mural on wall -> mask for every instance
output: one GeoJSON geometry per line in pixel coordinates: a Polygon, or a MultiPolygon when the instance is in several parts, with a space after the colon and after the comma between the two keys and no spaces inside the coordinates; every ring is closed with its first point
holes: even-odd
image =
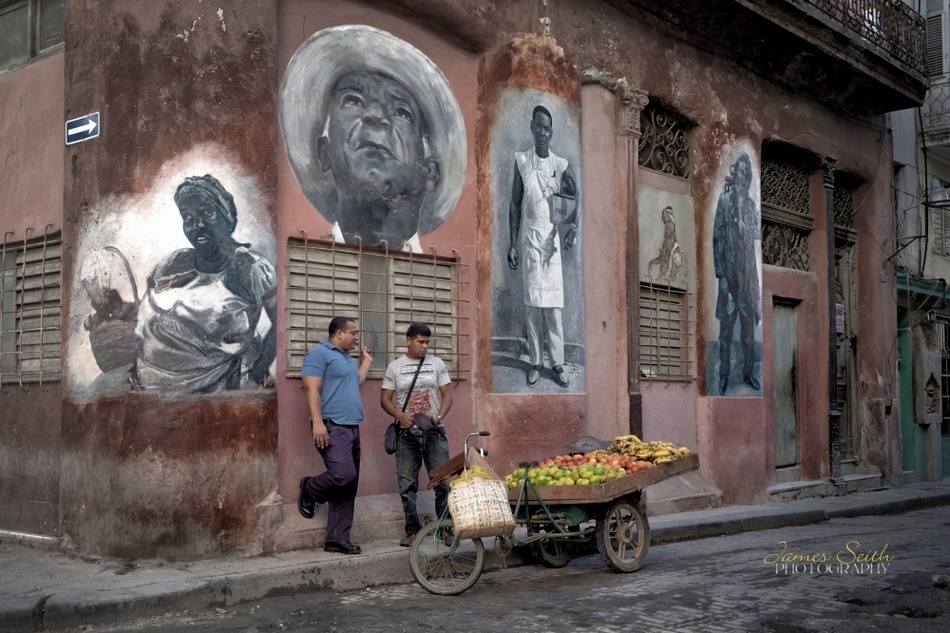
{"type": "Polygon", "coordinates": [[[297,50],[288,65],[280,87],[279,120],[287,158],[300,187],[313,206],[331,225],[331,233],[335,241],[421,253],[420,238],[439,228],[453,212],[464,183],[466,167],[466,134],[459,104],[444,75],[429,58],[409,44],[384,31],[361,25],[349,25],[321,30],[310,37],[297,50]]]}
{"type": "Polygon", "coordinates": [[[208,146],[165,164],[151,189],[138,197],[109,198],[87,215],[80,233],[77,274],[71,312],[67,365],[73,396],[83,399],[132,389],[182,395],[248,388],[272,388],[276,351],[276,281],[274,232],[265,213],[268,203],[251,175],[241,173],[218,148],[208,146]]]}
{"type": "Polygon", "coordinates": [[[740,151],[731,163],[716,205],[712,240],[716,286],[715,316],[719,323],[718,345],[710,356],[710,370],[713,363],[717,365],[718,384],[718,395],[758,395],[761,391],[760,383],[761,371],[761,240],[760,213],[758,201],[760,188],[748,151],[740,151]]]}
{"type": "Polygon", "coordinates": [[[499,209],[493,235],[493,389],[497,392],[584,392],[583,303],[580,242],[579,139],[578,113],[573,106],[550,94],[535,89],[507,88],[501,94],[496,110],[501,113],[492,133],[492,186],[499,209]]]}
{"type": "Polygon", "coordinates": [[[645,186],[640,188],[638,197],[640,236],[640,269],[644,281],[684,288],[692,286],[690,260],[695,248],[692,199],[688,196],[676,194],[645,186]]]}

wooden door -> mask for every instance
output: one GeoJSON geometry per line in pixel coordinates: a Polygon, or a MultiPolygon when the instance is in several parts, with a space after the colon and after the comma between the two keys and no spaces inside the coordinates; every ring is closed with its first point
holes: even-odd
{"type": "Polygon", "coordinates": [[[775,468],[796,467],[799,463],[799,419],[797,405],[797,307],[788,303],[776,302],[773,308],[773,354],[774,370],[773,387],[774,391],[775,449],[775,468]]]}

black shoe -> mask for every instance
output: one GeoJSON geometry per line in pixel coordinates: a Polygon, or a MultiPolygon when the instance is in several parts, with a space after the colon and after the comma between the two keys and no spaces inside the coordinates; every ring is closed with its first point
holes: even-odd
{"type": "Polygon", "coordinates": [[[719,382],[719,386],[720,394],[724,396],[728,386],[728,376],[721,376],[719,382]]]}
{"type": "Polygon", "coordinates": [[[553,369],[555,380],[560,386],[565,388],[569,386],[569,381],[567,377],[563,365],[555,365],[553,369]]]}
{"type": "Polygon", "coordinates": [[[325,541],[324,551],[353,555],[361,554],[362,552],[360,547],[348,541],[325,541]]]}
{"type": "Polygon", "coordinates": [[[755,390],[760,390],[760,384],[753,375],[749,375],[744,377],[744,381],[755,390]]]}
{"type": "Polygon", "coordinates": [[[309,478],[310,477],[303,477],[300,482],[298,501],[298,511],[305,519],[313,519],[315,512],[316,502],[312,499],[306,491],[306,484],[309,478]]]}

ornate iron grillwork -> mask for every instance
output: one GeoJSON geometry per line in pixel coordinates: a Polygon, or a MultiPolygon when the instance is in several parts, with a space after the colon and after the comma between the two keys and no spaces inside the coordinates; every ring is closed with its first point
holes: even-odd
{"type": "Polygon", "coordinates": [[[809,256],[808,241],[808,232],[784,225],[763,220],[762,229],[762,243],[763,263],[803,271],[808,271],[809,256]]]}
{"type": "Polygon", "coordinates": [[[850,190],[837,187],[834,189],[833,200],[834,221],[836,227],[850,229],[854,230],[854,219],[855,211],[853,201],[853,192],[850,190]]]}
{"type": "Polygon", "coordinates": [[[642,133],[639,142],[639,165],[675,176],[686,178],[689,174],[689,147],[686,123],[681,119],[658,104],[650,102],[641,112],[640,119],[642,133]]]}
{"type": "Polygon", "coordinates": [[[783,209],[806,216],[810,216],[809,199],[809,182],[807,173],[803,170],[786,163],[772,160],[763,160],[762,167],[761,192],[763,204],[783,209]]]}

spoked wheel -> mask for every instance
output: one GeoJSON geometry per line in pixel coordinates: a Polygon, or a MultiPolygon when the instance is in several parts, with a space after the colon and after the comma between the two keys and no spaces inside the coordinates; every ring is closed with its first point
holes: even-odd
{"type": "Polygon", "coordinates": [[[650,543],[650,533],[648,521],[639,503],[633,503],[625,499],[620,499],[609,508],[603,517],[597,520],[596,533],[596,542],[598,551],[608,567],[617,572],[633,572],[641,567],[646,557],[650,543]]]}
{"type": "MultiPolygon", "coordinates": [[[[532,551],[535,556],[545,567],[558,568],[566,566],[576,555],[580,545],[580,541],[573,538],[566,538],[562,536],[557,538],[542,538],[532,543],[532,551]]],[[[579,531],[579,527],[572,527],[567,530],[573,532],[579,531]]],[[[541,530],[541,532],[551,532],[559,534],[556,530],[541,530]]]]}
{"type": "Polygon", "coordinates": [[[410,547],[410,566],[413,577],[426,590],[437,595],[457,595],[471,587],[478,579],[484,567],[484,547],[481,539],[468,539],[460,540],[450,535],[446,538],[446,530],[452,527],[452,520],[444,520],[430,523],[417,533],[410,547]]]}

